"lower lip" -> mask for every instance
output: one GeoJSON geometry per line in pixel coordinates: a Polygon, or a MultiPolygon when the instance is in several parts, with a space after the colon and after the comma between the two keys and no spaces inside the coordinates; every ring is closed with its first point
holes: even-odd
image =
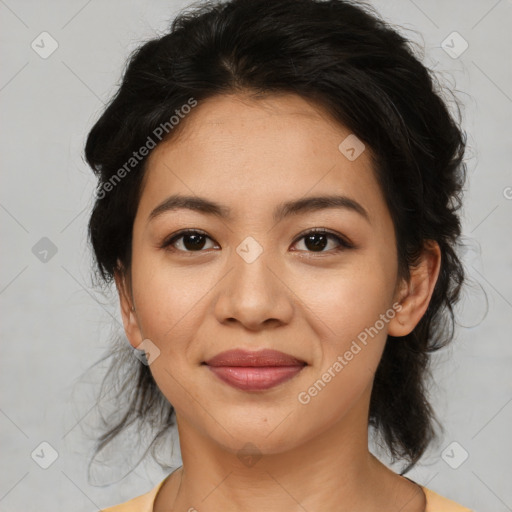
{"type": "Polygon", "coordinates": [[[207,366],[211,371],[224,382],[236,388],[248,391],[266,390],[286,381],[292,378],[302,370],[305,366],[287,366],[265,367],[219,367],[207,366]]]}

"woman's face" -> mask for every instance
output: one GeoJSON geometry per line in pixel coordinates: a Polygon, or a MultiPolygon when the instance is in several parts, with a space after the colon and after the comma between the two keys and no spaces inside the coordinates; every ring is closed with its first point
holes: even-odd
{"type": "Polygon", "coordinates": [[[333,427],[366,430],[368,405],[373,379],[396,308],[398,267],[393,223],[371,167],[369,154],[352,135],[303,99],[292,94],[256,100],[234,95],[217,97],[200,103],[184,120],[180,136],[159,145],[150,155],[133,231],[131,291],[135,312],[125,315],[125,325],[131,345],[149,347],[151,373],[164,395],[175,406],[180,430],[185,425],[234,453],[250,442],[262,453],[277,453],[294,447],[333,427]],[[251,359],[227,362],[225,368],[204,364],[218,354],[235,349],[247,351],[278,350],[303,363],[292,363],[284,359],[259,361],[260,368],[232,368],[251,359]],[[177,233],[197,229],[198,234],[177,233]],[[314,198],[331,197],[331,203],[314,198]],[[177,208],[176,198],[183,198],[177,208]]]}

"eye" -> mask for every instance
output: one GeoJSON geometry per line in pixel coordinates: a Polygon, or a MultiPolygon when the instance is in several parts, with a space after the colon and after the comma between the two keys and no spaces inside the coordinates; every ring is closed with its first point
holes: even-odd
{"type": "Polygon", "coordinates": [[[304,246],[306,247],[306,251],[311,252],[327,252],[331,251],[335,252],[352,248],[355,246],[346,239],[334,233],[322,228],[315,228],[300,236],[295,243],[304,239],[304,246]],[[329,239],[334,240],[338,245],[328,250],[324,250],[329,244],[329,239]]]}
{"type": "MultiPolygon", "coordinates": [[[[349,249],[355,246],[346,239],[341,236],[322,228],[315,228],[303,234],[295,240],[294,245],[303,239],[306,252],[318,252],[323,253],[332,251],[333,252],[349,249]],[[329,244],[329,240],[333,240],[337,246],[328,250],[324,250],[329,244]]],[[[161,248],[166,248],[183,252],[204,252],[203,249],[215,248],[219,248],[218,244],[206,248],[206,240],[214,241],[205,233],[198,230],[184,230],[173,235],[161,244],[161,248]]]]}
{"type": "Polygon", "coordinates": [[[169,248],[172,250],[178,250],[184,252],[201,252],[205,247],[207,238],[212,241],[213,240],[203,232],[196,230],[184,230],[173,235],[162,243],[161,248],[169,248]]]}

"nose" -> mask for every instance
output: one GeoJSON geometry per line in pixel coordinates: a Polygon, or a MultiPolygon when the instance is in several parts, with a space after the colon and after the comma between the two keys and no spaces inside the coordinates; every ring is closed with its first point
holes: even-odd
{"type": "Polygon", "coordinates": [[[292,299],[293,293],[285,281],[281,266],[274,255],[265,250],[253,261],[245,259],[234,250],[229,260],[229,266],[231,270],[223,280],[219,283],[217,300],[215,306],[215,315],[218,321],[223,324],[239,324],[248,330],[255,331],[288,324],[293,316],[294,308],[292,299]]]}

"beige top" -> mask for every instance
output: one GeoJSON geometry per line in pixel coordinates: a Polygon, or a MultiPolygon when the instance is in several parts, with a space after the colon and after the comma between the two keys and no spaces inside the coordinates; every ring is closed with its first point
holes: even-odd
{"type": "MultiPolygon", "coordinates": [[[[121,504],[104,509],[99,512],[153,512],[153,505],[157,494],[166,479],[164,479],[149,492],[121,504]]],[[[427,502],[425,512],[472,512],[470,509],[444,497],[425,487],[420,486],[425,494],[427,502]]]]}

